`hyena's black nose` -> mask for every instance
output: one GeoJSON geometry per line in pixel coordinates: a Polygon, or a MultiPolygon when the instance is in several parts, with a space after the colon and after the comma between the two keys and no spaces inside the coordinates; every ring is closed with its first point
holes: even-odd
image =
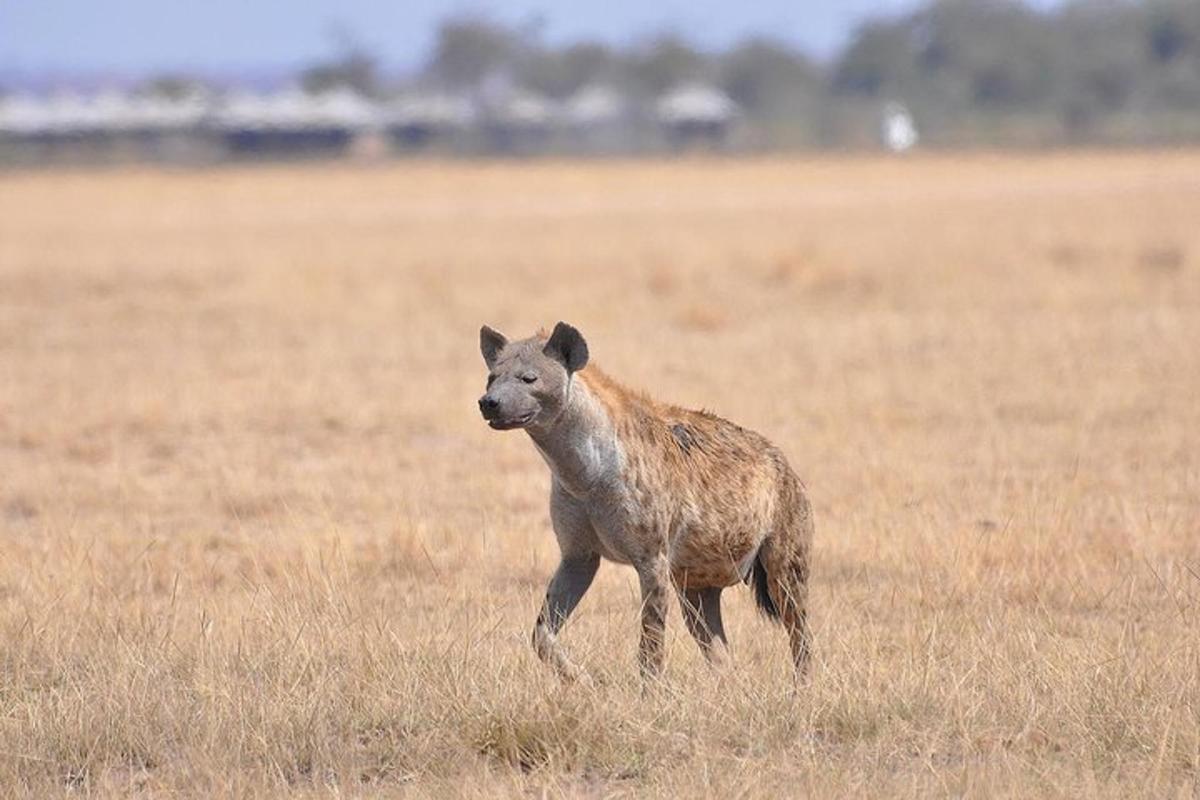
{"type": "Polygon", "coordinates": [[[500,404],[498,400],[488,395],[484,395],[478,402],[481,412],[485,414],[493,413],[498,409],[500,404]]]}

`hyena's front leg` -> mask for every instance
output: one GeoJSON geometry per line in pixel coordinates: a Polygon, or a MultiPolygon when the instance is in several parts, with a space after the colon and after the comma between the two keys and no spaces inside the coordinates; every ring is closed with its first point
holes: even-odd
{"type": "Polygon", "coordinates": [[[639,664],[643,677],[656,678],[662,674],[665,644],[665,626],[668,607],[668,596],[670,585],[669,569],[666,558],[660,554],[644,564],[634,565],[638,572],[642,598],[641,621],[641,635],[638,658],[639,664]]]}
{"type": "Polygon", "coordinates": [[[600,558],[597,553],[563,558],[549,585],[543,605],[534,628],[532,640],[535,651],[542,660],[550,665],[566,680],[575,680],[583,675],[582,669],[570,661],[557,640],[557,634],[591,584],[599,566],[600,558]]]}

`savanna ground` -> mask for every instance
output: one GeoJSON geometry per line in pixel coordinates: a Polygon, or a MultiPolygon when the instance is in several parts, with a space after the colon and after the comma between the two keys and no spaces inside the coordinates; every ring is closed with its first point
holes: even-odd
{"type": "Polygon", "coordinates": [[[1200,152],[630,163],[458,163],[19,173],[0,176],[0,795],[377,795],[1195,797],[1200,768],[1200,152]],[[709,673],[673,608],[666,683],[643,694],[634,666],[638,593],[631,571],[607,564],[562,638],[599,679],[596,690],[560,686],[535,660],[527,641],[557,551],[548,524],[546,468],[522,434],[488,431],[474,408],[486,373],[476,347],[481,322],[518,335],[561,319],[577,324],[607,371],[662,398],[715,410],[778,441],[808,485],[818,514],[812,597],[816,653],[811,683],[794,691],[782,632],[755,616],[747,589],[725,593],[736,668],[721,678],[709,673]]]}

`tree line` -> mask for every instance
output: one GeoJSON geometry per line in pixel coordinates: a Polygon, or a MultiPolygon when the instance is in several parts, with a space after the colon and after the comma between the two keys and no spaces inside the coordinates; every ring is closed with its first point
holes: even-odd
{"type": "MultiPolygon", "coordinates": [[[[821,63],[781,39],[751,37],[719,52],[702,48],[672,32],[619,47],[593,41],[547,44],[540,24],[509,25],[481,16],[457,17],[441,22],[429,58],[404,82],[442,91],[477,92],[498,81],[562,99],[588,85],[603,84],[618,89],[635,102],[649,102],[672,85],[699,80],[720,87],[740,106],[747,126],[764,146],[859,145],[876,136],[878,115],[885,102],[899,101],[911,109],[926,143],[1042,144],[1072,141],[1157,142],[1200,138],[1200,3],[1195,0],[1074,0],[1049,10],[1036,10],[1017,0],[935,0],[908,14],[870,19],[859,26],[836,57],[821,63]]],[[[375,55],[343,36],[337,55],[304,71],[300,81],[311,90],[348,85],[367,95],[379,96],[396,90],[396,83],[382,78],[375,55]]]]}

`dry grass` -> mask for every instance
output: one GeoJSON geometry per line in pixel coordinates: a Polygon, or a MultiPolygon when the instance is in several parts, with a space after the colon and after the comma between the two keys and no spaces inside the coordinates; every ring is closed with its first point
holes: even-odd
{"type": "Polygon", "coordinates": [[[409,164],[171,172],[9,174],[0,178],[0,795],[502,795],[1195,797],[1200,770],[1200,153],[677,163],[409,164]],[[579,325],[609,372],[668,399],[705,406],[766,433],[782,445],[812,490],[819,518],[813,595],[817,661],[811,686],[792,693],[783,634],[755,617],[744,590],[727,602],[737,670],[720,680],[708,673],[673,611],[667,684],[643,696],[634,673],[636,593],[630,573],[608,565],[564,637],[602,681],[594,694],[560,686],[535,662],[526,640],[556,553],[547,518],[545,467],[520,435],[488,432],[473,408],[484,379],[475,334],[482,321],[519,334],[561,318],[579,325]]]}

